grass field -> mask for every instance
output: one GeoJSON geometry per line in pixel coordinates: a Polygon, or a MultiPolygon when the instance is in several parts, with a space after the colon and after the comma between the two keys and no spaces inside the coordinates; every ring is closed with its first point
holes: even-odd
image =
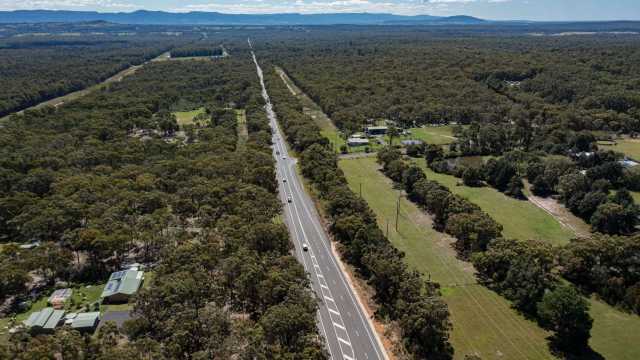
{"type": "MultiPolygon", "coordinates": [[[[526,320],[512,310],[506,300],[494,293],[476,284],[471,265],[457,259],[449,244],[452,240],[445,235],[432,230],[430,218],[408,200],[402,198],[399,232],[394,232],[395,204],[398,193],[387,178],[377,170],[378,166],[373,158],[340,160],[340,165],[348,179],[350,187],[357,192],[362,183],[363,195],[378,217],[380,227],[384,230],[389,221],[389,237],[396,247],[406,253],[406,261],[414,268],[440,282],[443,286],[443,293],[450,308],[453,324],[452,342],[456,350],[456,359],[462,359],[466,353],[480,352],[483,359],[526,359],[550,358],[545,339],[545,334],[536,324],[526,320]]],[[[607,359],[633,360],[640,358],[640,317],[621,312],[598,300],[591,298],[591,316],[595,319],[590,344],[594,350],[607,359]]],[[[500,206],[499,198],[495,198],[496,206],[500,206]]]]}
{"type": "Polygon", "coordinates": [[[411,135],[401,137],[404,139],[416,139],[424,141],[425,143],[439,145],[444,145],[452,143],[456,139],[453,135],[453,127],[448,125],[447,126],[429,127],[413,128],[409,129],[411,135]]]}
{"type": "Polygon", "coordinates": [[[246,111],[243,109],[236,110],[237,126],[238,137],[237,144],[237,150],[243,150],[248,139],[247,119],[246,115],[246,111]]]}
{"type": "Polygon", "coordinates": [[[564,227],[549,214],[526,200],[518,200],[507,196],[490,187],[476,187],[458,186],[459,179],[449,175],[436,173],[427,167],[423,159],[413,161],[421,167],[429,179],[437,181],[448,187],[454,193],[462,196],[479,206],[504,227],[503,233],[506,237],[520,239],[534,239],[543,240],[558,245],[567,243],[575,234],[570,230],[564,227]]]}
{"type": "Polygon", "coordinates": [[[398,249],[406,253],[405,259],[410,266],[442,284],[444,297],[450,309],[453,328],[451,339],[455,349],[455,359],[463,359],[466,354],[478,353],[484,359],[551,359],[545,338],[547,334],[534,323],[517,314],[506,300],[477,283],[471,265],[457,259],[449,244],[452,240],[447,236],[432,229],[430,218],[408,200],[402,198],[398,232],[394,231],[395,205],[398,194],[388,179],[378,171],[375,159],[369,158],[340,160],[340,166],[345,173],[352,189],[358,192],[361,183],[363,196],[377,215],[380,227],[385,230],[389,221],[389,238],[398,249]]]}
{"type": "Polygon", "coordinates": [[[640,139],[618,139],[615,144],[612,145],[608,142],[599,142],[598,144],[600,149],[605,150],[612,150],[620,152],[640,162],[640,139]]]}
{"type": "Polygon", "coordinates": [[[194,124],[194,120],[197,116],[205,113],[205,109],[206,108],[202,107],[197,109],[189,111],[175,112],[173,113],[176,117],[179,126],[183,127],[182,126],[194,124]]]}

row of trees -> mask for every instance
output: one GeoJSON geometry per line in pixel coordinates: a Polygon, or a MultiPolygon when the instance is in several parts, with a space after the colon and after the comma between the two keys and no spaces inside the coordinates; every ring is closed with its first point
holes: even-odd
{"type": "Polygon", "coordinates": [[[208,47],[198,43],[182,46],[181,46],[171,50],[171,56],[175,58],[186,57],[193,57],[216,56],[222,56],[223,52],[222,48],[214,44],[210,44],[208,47]]]}
{"type": "Polygon", "coordinates": [[[326,205],[326,211],[331,221],[331,230],[336,240],[341,244],[345,257],[371,285],[375,291],[374,299],[379,306],[377,316],[397,322],[401,330],[405,349],[418,358],[447,359],[452,358],[453,350],[448,340],[451,325],[447,306],[439,296],[438,284],[424,281],[421,274],[409,270],[403,260],[403,254],[395,249],[377,226],[375,216],[364,200],[358,197],[348,188],[346,180],[337,165],[336,155],[330,148],[327,140],[320,135],[319,129],[308,115],[303,114],[302,107],[296,98],[292,97],[275,72],[267,72],[266,78],[270,94],[274,101],[275,109],[290,144],[300,155],[300,164],[303,175],[311,181],[326,205]]]}
{"type": "Polygon", "coordinates": [[[403,160],[400,152],[396,149],[388,147],[378,151],[378,162],[383,166],[382,170],[389,178],[402,185],[410,199],[432,214],[434,218],[434,225],[438,230],[445,231],[456,238],[456,248],[462,257],[467,257],[476,251],[485,251],[490,241],[502,235],[502,226],[496,222],[476,205],[461,196],[451,193],[449,189],[437,182],[428,180],[422,170],[415,165],[409,165],[403,160]]]}
{"type": "MultiPolygon", "coordinates": [[[[154,280],[134,298],[134,319],[126,324],[122,333],[108,326],[100,330],[97,338],[84,337],[64,327],[51,336],[30,336],[22,331],[12,335],[8,347],[0,350],[0,357],[17,357],[126,358],[227,358],[250,359],[287,358],[323,359],[327,357],[315,323],[316,301],[312,296],[304,269],[290,254],[291,246],[285,225],[272,221],[281,213],[268,127],[255,70],[249,57],[235,58],[223,63],[185,62],[153,63],[119,83],[53,110],[49,108],[12,117],[1,136],[3,157],[0,165],[3,187],[0,191],[2,234],[9,241],[36,239],[51,241],[66,254],[77,252],[80,262],[71,279],[101,281],[124,260],[157,262],[154,280]],[[207,125],[194,130],[191,142],[170,142],[157,135],[143,139],[132,136],[134,129],[155,129],[174,104],[182,100],[207,108],[207,125]],[[247,110],[249,139],[243,148],[237,148],[236,118],[223,109],[231,102],[247,110]]],[[[20,295],[16,282],[2,279],[3,285],[20,295]]],[[[63,265],[63,258],[47,251],[47,258],[63,265]]],[[[3,247],[3,256],[13,256],[8,247],[3,247]]],[[[32,253],[40,258],[40,247],[32,253]]]]}
{"type": "Polygon", "coordinates": [[[572,286],[562,286],[554,272],[556,265],[556,254],[550,244],[538,241],[520,241],[501,238],[502,226],[481,210],[478,206],[459,196],[451,193],[446,187],[435,181],[428,180],[421,169],[414,165],[408,165],[397,150],[392,148],[386,148],[378,151],[378,161],[382,164],[384,173],[397,183],[402,184],[410,199],[432,214],[436,229],[447,232],[456,238],[456,248],[461,255],[472,260],[483,283],[501,294],[512,302],[514,307],[526,315],[536,318],[544,328],[554,331],[552,346],[556,351],[580,352],[588,348],[588,342],[592,321],[588,314],[588,306],[585,299],[572,286]]]}

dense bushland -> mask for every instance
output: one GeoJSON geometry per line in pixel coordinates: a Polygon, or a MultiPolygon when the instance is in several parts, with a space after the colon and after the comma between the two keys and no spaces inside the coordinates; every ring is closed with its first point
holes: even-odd
{"type": "Polygon", "coordinates": [[[94,359],[115,358],[139,359],[214,358],[263,359],[280,358],[325,359],[326,355],[315,322],[316,301],[312,296],[304,269],[293,257],[286,227],[274,220],[280,213],[268,123],[263,112],[259,84],[249,57],[215,63],[189,61],[154,63],[119,83],[55,109],[46,108],[11,117],[0,135],[0,184],[0,217],[3,241],[48,241],[34,251],[2,246],[2,296],[25,297],[26,287],[32,287],[27,271],[35,270],[46,275],[44,287],[60,279],[74,282],[101,281],[124,261],[155,263],[153,280],[133,299],[134,320],[127,322],[122,333],[108,324],[93,338],[62,327],[54,335],[31,337],[22,331],[10,336],[8,346],[0,348],[1,358],[61,357],[94,359]],[[177,103],[206,107],[209,121],[180,134],[162,124],[176,122],[169,110],[177,103]],[[224,110],[231,103],[247,110],[249,140],[242,150],[236,148],[236,119],[232,110],[224,110]]]}
{"type": "Polygon", "coordinates": [[[144,36],[126,40],[121,37],[109,37],[98,40],[92,37],[84,39],[80,37],[74,41],[44,41],[40,39],[16,43],[0,44],[0,76],[4,82],[0,90],[0,117],[37,104],[41,102],[80,90],[105,80],[115,74],[133,65],[138,65],[160,54],[175,45],[186,42],[187,38],[170,38],[158,36],[144,36]]]}

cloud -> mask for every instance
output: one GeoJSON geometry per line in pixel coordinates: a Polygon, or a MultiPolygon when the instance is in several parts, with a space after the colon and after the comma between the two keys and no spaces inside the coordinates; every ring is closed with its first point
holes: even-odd
{"type": "Polygon", "coordinates": [[[40,9],[60,10],[64,9],[79,10],[96,9],[127,10],[136,9],[140,8],[139,6],[126,2],[121,2],[109,0],[25,0],[21,1],[9,0],[0,0],[0,10],[17,10],[40,9]]]}

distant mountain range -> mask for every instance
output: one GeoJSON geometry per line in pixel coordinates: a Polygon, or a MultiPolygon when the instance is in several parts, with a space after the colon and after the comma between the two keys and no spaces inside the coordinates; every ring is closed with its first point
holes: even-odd
{"type": "Polygon", "coordinates": [[[105,13],[97,12],[75,11],[33,10],[21,10],[17,11],[0,11],[0,23],[25,23],[105,21],[123,24],[172,25],[336,25],[340,24],[353,25],[424,25],[479,24],[484,23],[488,21],[469,16],[462,16],[440,17],[427,15],[407,16],[382,13],[343,13],[309,14],[290,13],[276,14],[227,14],[215,12],[200,12],[174,13],[159,11],[149,11],[143,10],[132,12],[105,13]]]}

